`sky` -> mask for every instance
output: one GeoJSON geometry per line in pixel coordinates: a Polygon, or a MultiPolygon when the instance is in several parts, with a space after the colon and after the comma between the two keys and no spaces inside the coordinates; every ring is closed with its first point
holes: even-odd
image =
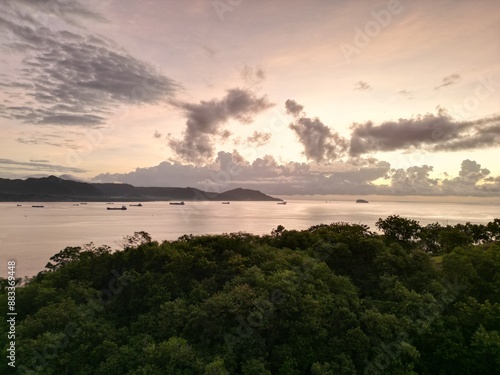
{"type": "Polygon", "coordinates": [[[89,182],[119,182],[142,186],[188,186],[213,191],[223,191],[238,187],[257,189],[269,194],[300,195],[333,195],[337,194],[445,196],[500,196],[500,3],[495,0],[422,0],[350,0],[254,0],[88,0],[3,0],[0,4],[0,178],[26,178],[52,175],[89,182]]]}

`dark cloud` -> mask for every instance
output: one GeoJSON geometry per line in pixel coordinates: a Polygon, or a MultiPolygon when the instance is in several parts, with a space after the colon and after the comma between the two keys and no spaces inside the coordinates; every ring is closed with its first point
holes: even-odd
{"type": "Polygon", "coordinates": [[[54,164],[50,164],[46,161],[38,161],[22,162],[9,159],[0,159],[0,170],[13,170],[18,171],[22,170],[24,171],[43,172],[72,173],[83,173],[87,171],[79,168],[69,167],[54,164]]]}
{"type": "Polygon", "coordinates": [[[348,143],[346,139],[340,136],[325,125],[318,119],[311,119],[303,116],[294,123],[290,125],[290,129],[294,130],[300,141],[304,147],[304,153],[307,158],[319,162],[333,160],[343,157],[348,146],[348,143]]]}
{"type": "Polygon", "coordinates": [[[366,91],[368,91],[372,89],[372,87],[367,83],[363,81],[358,81],[355,85],[355,90],[366,91]]]}
{"type": "Polygon", "coordinates": [[[80,18],[100,19],[99,15],[88,9],[81,3],[74,1],[61,1],[57,0],[37,1],[23,0],[19,2],[8,1],[0,5],[0,28],[9,34],[7,45],[14,53],[19,53],[24,56],[18,76],[3,82],[7,94],[12,98],[22,98],[25,104],[34,100],[34,105],[2,106],[1,116],[36,124],[75,125],[94,126],[105,122],[107,114],[111,113],[120,104],[152,104],[164,101],[175,93],[179,85],[144,62],[133,57],[109,41],[94,35],[78,35],[68,31],[56,31],[45,26],[47,19],[35,14],[41,14],[47,17],[54,15],[68,22],[80,18]],[[40,13],[31,13],[35,9],[40,13]]]}
{"type": "Polygon", "coordinates": [[[317,162],[321,162],[339,159],[343,157],[348,147],[348,141],[322,123],[318,118],[313,119],[306,117],[306,113],[302,112],[303,106],[290,99],[285,102],[286,112],[293,115],[296,119],[289,127],[295,132],[300,142],[304,147],[304,155],[310,160],[317,162]]]}
{"type": "Polygon", "coordinates": [[[157,139],[162,137],[162,135],[163,134],[159,133],[156,129],[153,135],[153,137],[157,139]]]}
{"type": "Polygon", "coordinates": [[[39,135],[23,137],[17,137],[16,141],[23,144],[38,145],[44,144],[49,145],[55,147],[71,149],[76,149],[79,147],[74,144],[73,140],[67,139],[61,139],[61,136],[57,134],[39,134],[39,135]]]}
{"type": "Polygon", "coordinates": [[[227,138],[230,133],[221,127],[227,122],[232,119],[237,120],[242,123],[250,123],[254,116],[273,105],[265,96],[259,97],[252,92],[246,89],[235,88],[228,90],[226,96],[221,99],[213,99],[209,101],[202,101],[199,103],[181,103],[177,102],[173,104],[182,109],[187,117],[186,128],[184,132],[183,139],[169,139],[169,145],[182,160],[192,163],[202,163],[211,160],[214,155],[214,142],[217,137],[227,138]]]}
{"type": "Polygon", "coordinates": [[[288,99],[285,103],[286,113],[292,115],[296,117],[302,114],[303,108],[303,106],[299,104],[294,100],[288,99]]]}
{"type": "Polygon", "coordinates": [[[460,75],[455,73],[456,74],[452,74],[443,78],[442,83],[434,88],[436,90],[440,89],[440,88],[452,85],[458,82],[461,78],[461,76],[460,75]]]}
{"type": "Polygon", "coordinates": [[[455,121],[443,111],[439,111],[438,115],[429,114],[411,119],[401,119],[396,122],[391,121],[376,125],[371,122],[353,125],[350,143],[350,155],[355,156],[371,152],[405,150],[413,147],[433,151],[453,151],[495,146],[500,144],[500,117],[486,118],[473,121],[455,121]]]}
{"type": "Polygon", "coordinates": [[[25,17],[25,18],[31,16],[32,19],[45,20],[47,16],[55,16],[72,24],[78,24],[78,21],[84,19],[91,19],[99,21],[105,21],[105,18],[100,14],[92,10],[87,6],[76,0],[4,0],[3,5],[13,11],[25,17]]]}
{"type": "Polygon", "coordinates": [[[273,134],[264,132],[259,132],[255,131],[252,136],[248,137],[247,136],[246,142],[247,144],[258,147],[264,145],[269,141],[273,134]]]}

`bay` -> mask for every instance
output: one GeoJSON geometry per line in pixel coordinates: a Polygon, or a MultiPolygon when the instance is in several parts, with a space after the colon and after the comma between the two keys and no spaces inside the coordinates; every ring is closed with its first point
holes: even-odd
{"type": "Polygon", "coordinates": [[[499,203],[413,202],[372,201],[368,204],[358,204],[353,201],[297,200],[288,200],[288,205],[279,205],[274,202],[233,202],[224,205],[219,202],[188,202],[183,206],[171,205],[167,202],[144,202],[142,207],[129,206],[130,202],[122,204],[128,206],[126,211],[107,210],[106,207],[120,207],[122,203],[107,204],[100,202],[90,202],[76,206],[71,202],[22,203],[20,207],[11,202],[0,203],[0,274],[5,278],[8,260],[16,260],[18,277],[31,276],[43,270],[50,257],[68,246],[80,246],[92,242],[96,245],[109,245],[116,251],[124,246],[124,237],[139,231],[148,232],[156,241],[173,240],[185,234],[216,234],[242,231],[257,234],[269,233],[280,224],[287,229],[301,230],[322,223],[327,224],[340,221],[365,224],[375,231],[375,221],[393,214],[417,220],[423,225],[438,222],[443,225],[469,222],[485,224],[500,216],[499,203]],[[44,205],[44,208],[32,208],[37,204],[44,205]]]}

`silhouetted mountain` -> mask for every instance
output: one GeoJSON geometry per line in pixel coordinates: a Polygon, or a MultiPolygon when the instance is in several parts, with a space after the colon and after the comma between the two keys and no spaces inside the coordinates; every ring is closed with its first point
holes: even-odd
{"type": "Polygon", "coordinates": [[[102,194],[108,197],[134,197],[138,196],[137,192],[135,187],[129,184],[105,183],[94,183],[93,186],[102,192],[102,194]]]}
{"type": "Polygon", "coordinates": [[[276,201],[280,200],[254,190],[240,188],[221,193],[207,192],[191,187],[182,188],[178,187],[135,187],[129,184],[101,183],[89,183],[66,180],[53,176],[43,178],[29,178],[25,180],[15,179],[17,180],[0,179],[0,201],[129,201],[180,200],[184,201],[229,200],[248,201],[276,201]]]}
{"type": "Polygon", "coordinates": [[[229,201],[281,201],[281,199],[274,198],[267,195],[259,191],[249,189],[237,188],[232,190],[231,190],[218,194],[214,200],[229,201]]]}
{"type": "Polygon", "coordinates": [[[151,199],[164,198],[162,199],[168,198],[172,200],[210,200],[214,199],[217,195],[217,193],[211,193],[202,191],[198,189],[189,187],[185,188],[173,187],[136,187],[137,191],[143,196],[151,199]]]}
{"type": "Polygon", "coordinates": [[[15,179],[17,180],[0,179],[0,194],[4,195],[25,196],[46,196],[48,199],[50,196],[67,197],[79,197],[98,198],[103,196],[102,192],[91,184],[65,180],[54,176],[51,176],[43,178],[29,178],[25,180],[15,179]]]}

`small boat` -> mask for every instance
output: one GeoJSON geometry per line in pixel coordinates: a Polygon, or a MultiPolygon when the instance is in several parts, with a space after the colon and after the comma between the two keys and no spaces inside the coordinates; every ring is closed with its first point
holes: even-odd
{"type": "Polygon", "coordinates": [[[86,202],[82,202],[79,204],[83,205],[87,205],[87,203],[86,202]]]}
{"type": "Polygon", "coordinates": [[[180,201],[182,202],[170,202],[170,205],[185,205],[184,201],[180,201]]]}
{"type": "Polygon", "coordinates": [[[230,202],[222,202],[222,204],[230,204],[230,202]]]}
{"type": "Polygon", "coordinates": [[[23,206],[21,204],[17,204],[17,207],[23,206]]]}
{"type": "Polygon", "coordinates": [[[107,202],[106,204],[110,205],[115,203],[113,202],[107,202]]]}
{"type": "Polygon", "coordinates": [[[362,199],[358,199],[357,198],[356,203],[370,203],[366,200],[362,199]]]}
{"type": "Polygon", "coordinates": [[[127,207],[123,205],[123,206],[119,208],[118,207],[114,208],[116,207],[110,208],[112,207],[107,207],[107,210],[127,210],[127,207]]]}
{"type": "Polygon", "coordinates": [[[33,208],[44,208],[44,206],[42,205],[32,205],[33,208]]]}
{"type": "Polygon", "coordinates": [[[79,204],[73,204],[73,206],[79,206],[79,204]]]}
{"type": "Polygon", "coordinates": [[[142,207],[142,204],[140,203],[138,204],[130,204],[130,206],[141,207],[142,207]]]}
{"type": "Polygon", "coordinates": [[[285,205],[288,203],[285,201],[281,202],[276,203],[279,205],[285,205]]]}

